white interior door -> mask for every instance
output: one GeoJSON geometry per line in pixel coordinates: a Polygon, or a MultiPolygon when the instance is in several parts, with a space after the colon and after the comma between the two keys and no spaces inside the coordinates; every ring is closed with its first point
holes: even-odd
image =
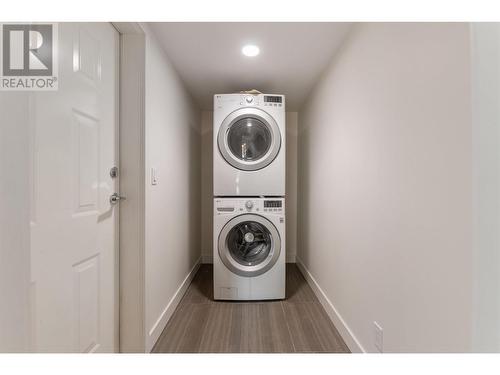
{"type": "Polygon", "coordinates": [[[61,23],[59,27],[59,90],[54,92],[40,92],[32,95],[30,114],[32,129],[32,251],[32,315],[33,350],[45,352],[113,352],[118,346],[118,298],[117,271],[118,207],[111,205],[109,199],[119,186],[117,179],[110,176],[110,169],[118,163],[117,135],[118,125],[117,111],[119,35],[109,23],[61,23]]]}

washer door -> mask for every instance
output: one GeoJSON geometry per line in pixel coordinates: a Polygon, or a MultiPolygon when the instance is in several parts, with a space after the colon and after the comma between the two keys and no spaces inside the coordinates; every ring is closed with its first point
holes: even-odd
{"type": "Polygon", "coordinates": [[[267,219],[259,215],[249,214],[244,214],[234,218],[227,223],[222,230],[219,236],[218,243],[218,249],[220,258],[229,270],[238,275],[250,277],[259,275],[264,273],[274,266],[279,257],[281,249],[281,243],[279,234],[275,226],[267,219]]]}
{"type": "Polygon", "coordinates": [[[244,108],[232,112],[223,122],[219,130],[218,137],[218,146],[221,153],[225,160],[235,168],[246,171],[252,171],[264,168],[274,160],[280,150],[281,142],[281,135],[277,124],[273,117],[261,110],[256,108],[244,108]]]}

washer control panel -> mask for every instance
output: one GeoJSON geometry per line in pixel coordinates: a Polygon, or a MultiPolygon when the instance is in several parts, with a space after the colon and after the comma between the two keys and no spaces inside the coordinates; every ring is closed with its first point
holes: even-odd
{"type": "Polygon", "coordinates": [[[265,200],[264,203],[264,207],[267,208],[281,208],[282,206],[282,201],[280,200],[265,200]]]}
{"type": "Polygon", "coordinates": [[[283,207],[284,203],[283,200],[264,200],[263,204],[263,208],[264,212],[276,212],[280,213],[283,212],[283,207]]]}
{"type": "Polygon", "coordinates": [[[215,200],[215,213],[219,215],[222,214],[255,213],[269,213],[284,214],[284,198],[242,198],[226,199],[222,198],[215,200]]]}

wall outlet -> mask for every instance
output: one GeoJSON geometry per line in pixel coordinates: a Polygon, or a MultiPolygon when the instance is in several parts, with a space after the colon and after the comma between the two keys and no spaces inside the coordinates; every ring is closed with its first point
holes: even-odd
{"type": "Polygon", "coordinates": [[[383,353],[383,330],[381,326],[375,321],[373,322],[374,328],[374,344],[379,353],[383,353]]]}
{"type": "Polygon", "coordinates": [[[151,185],[157,185],[158,183],[158,176],[157,169],[154,167],[152,167],[151,170],[151,185]]]}

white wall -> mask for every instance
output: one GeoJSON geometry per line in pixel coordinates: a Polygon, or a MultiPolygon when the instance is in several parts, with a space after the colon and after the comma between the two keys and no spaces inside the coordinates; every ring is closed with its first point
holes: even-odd
{"type": "MultiPolygon", "coordinates": [[[[213,235],[213,120],[213,111],[203,111],[201,125],[202,138],[201,145],[201,168],[202,172],[201,185],[201,241],[202,261],[205,263],[212,263],[213,257],[212,241],[213,235]]],[[[286,232],[287,262],[295,262],[297,231],[296,227],[297,219],[297,119],[297,112],[286,112],[286,140],[287,144],[286,151],[286,217],[287,223],[286,232]]]]}
{"type": "Polygon", "coordinates": [[[474,322],[473,351],[500,352],[500,186],[500,27],[498,23],[478,23],[472,25],[472,108],[473,130],[472,134],[474,170],[474,224],[475,232],[474,255],[474,322]]]}
{"type": "Polygon", "coordinates": [[[25,352],[30,350],[30,220],[31,216],[30,207],[31,195],[30,188],[30,145],[29,94],[25,92],[1,92],[0,98],[0,249],[0,352],[25,352]]]}
{"type": "Polygon", "coordinates": [[[145,303],[146,349],[149,351],[164,327],[183,291],[182,286],[187,286],[186,280],[200,259],[200,112],[196,106],[152,33],[145,26],[146,36],[145,115],[146,121],[146,196],[145,219],[145,303]],[[159,181],[157,185],[151,185],[150,174],[152,166],[157,169],[159,181]]]}
{"type": "Polygon", "coordinates": [[[201,139],[201,243],[202,261],[205,263],[213,263],[213,251],[212,246],[213,242],[213,111],[202,111],[201,139]]]}
{"type": "MultiPolygon", "coordinates": [[[[472,309],[472,162],[470,87],[469,29],[467,24],[399,24],[381,23],[357,25],[299,113],[299,259],[333,305],[347,327],[362,348],[370,352],[375,352],[373,321],[377,321],[384,330],[384,352],[441,352],[470,350],[472,309]]],[[[351,347],[357,346],[351,337],[351,347]]]]}

